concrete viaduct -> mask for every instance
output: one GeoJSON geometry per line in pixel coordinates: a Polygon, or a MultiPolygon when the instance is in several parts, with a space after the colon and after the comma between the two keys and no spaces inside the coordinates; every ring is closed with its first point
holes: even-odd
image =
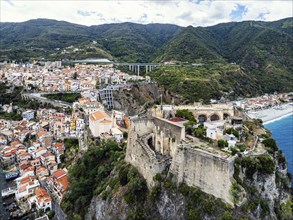
{"type": "Polygon", "coordinates": [[[145,70],[145,72],[146,74],[154,69],[154,67],[160,66],[163,64],[153,63],[112,63],[114,64],[120,66],[118,65],[123,66],[127,66],[129,67],[129,71],[131,71],[135,73],[139,76],[141,72],[140,71],[141,69],[139,68],[143,67],[145,70]]]}

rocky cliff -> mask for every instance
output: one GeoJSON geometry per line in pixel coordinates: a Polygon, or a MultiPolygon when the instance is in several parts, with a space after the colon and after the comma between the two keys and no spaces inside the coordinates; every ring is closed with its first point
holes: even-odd
{"type": "Polygon", "coordinates": [[[230,189],[231,196],[234,204],[230,205],[224,202],[224,201],[202,191],[197,187],[190,187],[183,183],[177,183],[174,179],[174,174],[170,173],[168,167],[161,173],[154,176],[154,185],[146,189],[147,185],[143,177],[139,174],[137,170],[129,165],[125,165],[128,169],[118,170],[111,174],[120,180],[120,186],[116,189],[107,186],[106,191],[110,192],[111,196],[106,196],[102,193],[93,197],[90,206],[86,215],[86,219],[197,219],[291,219],[293,215],[292,191],[290,187],[290,178],[287,171],[286,159],[276,145],[274,141],[264,129],[260,126],[254,133],[265,132],[259,135],[260,140],[256,150],[252,153],[246,154],[238,154],[234,162],[234,171],[232,185],[230,189]],[[126,181],[120,178],[126,175],[126,181]]]}
{"type": "Polygon", "coordinates": [[[132,85],[130,89],[124,89],[113,92],[114,98],[114,109],[122,111],[131,116],[144,112],[147,108],[155,104],[161,104],[161,94],[162,96],[162,102],[165,104],[169,104],[173,103],[175,104],[184,103],[187,101],[183,97],[174,94],[168,90],[167,90],[155,83],[147,84],[137,83],[132,85]]]}

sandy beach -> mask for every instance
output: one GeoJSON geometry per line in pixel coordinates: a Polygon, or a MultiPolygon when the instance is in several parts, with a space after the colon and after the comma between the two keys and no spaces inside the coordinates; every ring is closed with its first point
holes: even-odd
{"type": "Polygon", "coordinates": [[[282,118],[286,117],[292,114],[293,114],[293,103],[287,103],[277,107],[267,108],[269,109],[264,109],[256,111],[251,111],[247,112],[247,115],[251,118],[261,119],[265,125],[266,124],[269,123],[273,121],[278,120],[282,118]]]}

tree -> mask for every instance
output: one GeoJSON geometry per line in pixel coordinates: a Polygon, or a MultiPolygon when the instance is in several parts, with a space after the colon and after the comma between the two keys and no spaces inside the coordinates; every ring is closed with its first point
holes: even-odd
{"type": "Polygon", "coordinates": [[[198,126],[198,128],[195,128],[194,131],[194,135],[199,138],[204,138],[206,134],[206,129],[201,125],[202,126],[198,126]]]}
{"type": "Polygon", "coordinates": [[[269,138],[267,139],[266,139],[262,142],[267,149],[268,147],[268,152],[271,153],[272,153],[278,150],[277,144],[276,143],[274,139],[270,138],[269,138]]]}
{"type": "Polygon", "coordinates": [[[218,147],[222,149],[223,148],[228,147],[228,142],[224,140],[220,139],[219,141],[218,139],[217,145],[218,143],[218,147]]]}
{"type": "Polygon", "coordinates": [[[289,199],[288,198],[286,202],[282,204],[281,209],[281,215],[282,219],[292,219],[293,215],[293,202],[289,199]]]}
{"type": "Polygon", "coordinates": [[[96,84],[96,89],[101,89],[101,85],[98,81],[96,84]]]}
{"type": "Polygon", "coordinates": [[[78,75],[76,72],[73,74],[73,79],[77,79],[78,75]]]}
{"type": "Polygon", "coordinates": [[[180,117],[190,121],[191,123],[192,121],[195,125],[197,122],[193,114],[193,113],[186,109],[181,109],[183,110],[177,110],[175,115],[176,117],[180,117]]]}
{"type": "Polygon", "coordinates": [[[232,134],[239,139],[239,135],[240,136],[238,131],[233,128],[229,128],[225,130],[225,133],[230,134],[232,134]]]}

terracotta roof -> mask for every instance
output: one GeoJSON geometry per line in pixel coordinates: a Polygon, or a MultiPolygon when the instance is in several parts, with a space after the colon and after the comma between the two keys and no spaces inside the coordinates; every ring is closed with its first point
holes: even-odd
{"type": "Polygon", "coordinates": [[[31,181],[32,180],[36,179],[36,176],[29,176],[22,178],[19,184],[22,185],[31,181]]]}
{"type": "Polygon", "coordinates": [[[107,124],[112,123],[112,121],[104,119],[105,120],[103,120],[99,123],[107,124]]]}
{"type": "Polygon", "coordinates": [[[35,195],[38,196],[48,195],[48,194],[46,190],[42,188],[39,188],[35,190],[35,195]]]}
{"type": "Polygon", "coordinates": [[[88,98],[86,98],[82,97],[84,98],[80,98],[77,100],[82,101],[90,101],[90,99],[88,98]]]}
{"type": "Polygon", "coordinates": [[[15,146],[19,144],[20,144],[22,143],[18,140],[14,140],[16,141],[12,141],[10,144],[11,146],[15,146]]]}
{"type": "Polygon", "coordinates": [[[45,189],[41,188],[39,188],[35,190],[36,199],[39,203],[43,201],[48,202],[52,200],[51,198],[45,189]]]}
{"type": "Polygon", "coordinates": [[[35,151],[36,153],[41,151],[44,150],[48,150],[44,147],[40,147],[35,151]]]}
{"type": "Polygon", "coordinates": [[[20,170],[24,170],[28,168],[30,165],[26,164],[23,164],[19,166],[20,170]]]}
{"type": "Polygon", "coordinates": [[[99,120],[106,117],[111,117],[104,112],[102,111],[97,111],[92,114],[91,115],[90,119],[94,121],[99,120]]]}
{"type": "Polygon", "coordinates": [[[63,170],[58,170],[54,172],[53,175],[56,179],[58,179],[64,176],[67,176],[67,173],[63,170]]]}
{"type": "Polygon", "coordinates": [[[69,184],[68,177],[67,175],[65,176],[64,176],[59,179],[57,179],[57,182],[61,184],[63,190],[65,191],[69,188],[69,184]]]}
{"type": "Polygon", "coordinates": [[[40,137],[46,134],[48,132],[44,131],[41,131],[37,133],[37,137],[40,137]]]}
{"type": "Polygon", "coordinates": [[[18,188],[18,192],[20,193],[26,191],[26,188],[28,187],[24,186],[20,186],[22,187],[18,188]]]}

